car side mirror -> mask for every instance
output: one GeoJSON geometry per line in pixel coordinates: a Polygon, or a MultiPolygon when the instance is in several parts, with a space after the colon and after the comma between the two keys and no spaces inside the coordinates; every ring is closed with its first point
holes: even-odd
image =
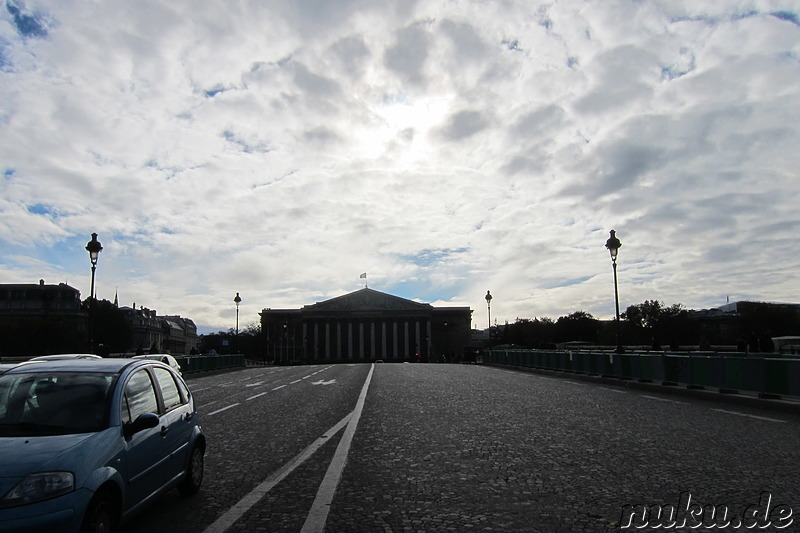
{"type": "Polygon", "coordinates": [[[159,422],[159,418],[158,415],[151,413],[143,413],[137,417],[134,421],[124,425],[124,434],[126,438],[130,438],[135,434],[146,429],[152,428],[157,426],[159,422]]]}

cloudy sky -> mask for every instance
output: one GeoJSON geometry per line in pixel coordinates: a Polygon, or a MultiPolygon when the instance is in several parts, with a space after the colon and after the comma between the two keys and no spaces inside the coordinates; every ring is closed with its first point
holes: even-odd
{"type": "Polygon", "coordinates": [[[700,310],[743,299],[800,303],[800,0],[473,0],[386,0],[162,1],[2,0],[0,28],[0,283],[66,282],[89,295],[90,267],[85,245],[95,231],[104,247],[97,268],[97,296],[192,318],[204,332],[234,327],[236,291],[241,294],[240,325],[256,322],[262,308],[300,307],[360,289],[364,271],[370,288],[437,305],[471,306],[475,326],[487,326],[485,291],[492,290],[492,321],[563,315],[581,309],[606,320],[614,314],[612,267],[604,244],[612,228],[623,243],[618,260],[621,308],[652,298],[700,310]]]}

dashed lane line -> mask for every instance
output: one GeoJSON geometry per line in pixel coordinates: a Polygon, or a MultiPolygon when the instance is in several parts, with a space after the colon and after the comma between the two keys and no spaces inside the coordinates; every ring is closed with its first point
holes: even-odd
{"type": "Polygon", "coordinates": [[[249,401],[265,395],[268,394],[268,391],[267,391],[251,396],[245,399],[245,401],[249,401]]]}
{"type": "Polygon", "coordinates": [[[687,404],[687,402],[680,401],[664,398],[649,395],[641,394],[641,397],[660,401],[678,404],[687,404]]]}
{"type": "Polygon", "coordinates": [[[206,417],[215,415],[219,413],[223,412],[239,405],[238,401],[237,403],[232,404],[220,409],[214,411],[205,415],[206,417]]]}
{"type": "Polygon", "coordinates": [[[735,415],[747,417],[759,420],[765,421],[783,423],[787,421],[783,420],[755,415],[740,412],[736,411],[732,411],[723,409],[716,409],[710,409],[714,411],[735,415]]]}
{"type": "Polygon", "coordinates": [[[275,391],[283,388],[287,386],[288,385],[282,385],[278,386],[272,389],[272,391],[275,391]]]}

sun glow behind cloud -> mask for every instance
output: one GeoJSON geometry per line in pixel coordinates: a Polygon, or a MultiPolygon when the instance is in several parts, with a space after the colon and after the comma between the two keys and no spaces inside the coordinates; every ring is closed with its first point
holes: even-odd
{"type": "Polygon", "coordinates": [[[800,31],[797,2],[742,1],[735,4],[614,0],[603,2],[339,2],[212,3],[204,7],[156,1],[126,5],[12,0],[0,14],[0,282],[69,281],[87,294],[88,276],[83,245],[96,230],[105,247],[98,270],[98,295],[110,299],[117,287],[122,300],[193,318],[202,326],[227,329],[234,313],[233,294],[241,292],[243,323],[256,320],[262,307],[296,307],[359,288],[359,273],[369,271],[370,287],[414,299],[472,306],[477,324],[485,326],[483,295],[491,288],[497,320],[563,315],[580,308],[605,319],[613,314],[610,262],[602,245],[613,227],[621,238],[620,273],[622,306],[653,298],[697,308],[721,304],[727,297],[800,302],[797,253],[800,96],[800,31]]]}

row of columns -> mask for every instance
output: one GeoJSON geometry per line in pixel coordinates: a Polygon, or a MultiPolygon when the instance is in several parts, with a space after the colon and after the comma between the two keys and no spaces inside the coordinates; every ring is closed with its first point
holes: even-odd
{"type": "Polygon", "coordinates": [[[431,350],[431,320],[425,319],[391,320],[346,320],[338,321],[310,320],[303,323],[303,336],[306,355],[314,359],[331,360],[355,359],[360,360],[429,358],[431,350]]]}

